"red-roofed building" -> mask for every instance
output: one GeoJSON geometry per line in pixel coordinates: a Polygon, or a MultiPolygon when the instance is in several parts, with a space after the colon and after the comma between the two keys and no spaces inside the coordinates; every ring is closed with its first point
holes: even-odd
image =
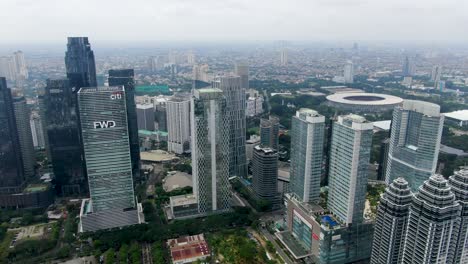
{"type": "Polygon", "coordinates": [[[204,238],[203,234],[191,236],[186,236],[174,239],[167,240],[167,244],[170,250],[172,261],[173,264],[184,264],[206,259],[211,253],[208,245],[204,238]]]}

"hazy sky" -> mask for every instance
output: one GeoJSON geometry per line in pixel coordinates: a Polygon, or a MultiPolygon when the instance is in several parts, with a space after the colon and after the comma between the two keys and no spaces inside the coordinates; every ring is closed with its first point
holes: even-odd
{"type": "Polygon", "coordinates": [[[191,41],[261,41],[265,40],[346,41],[394,41],[434,43],[443,42],[468,43],[468,0],[227,0],[0,0],[0,44],[17,43],[64,43],[66,36],[89,36],[93,42],[102,42],[115,41],[120,42],[191,41]]]}

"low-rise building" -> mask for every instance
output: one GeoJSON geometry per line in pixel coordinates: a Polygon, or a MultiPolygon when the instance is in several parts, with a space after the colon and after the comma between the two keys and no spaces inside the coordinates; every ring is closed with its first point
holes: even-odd
{"type": "Polygon", "coordinates": [[[203,260],[210,256],[211,252],[203,234],[197,234],[199,235],[188,236],[184,236],[179,238],[173,239],[169,239],[167,242],[170,251],[171,257],[171,263],[175,264],[179,264],[192,263],[199,260],[203,260]]]}

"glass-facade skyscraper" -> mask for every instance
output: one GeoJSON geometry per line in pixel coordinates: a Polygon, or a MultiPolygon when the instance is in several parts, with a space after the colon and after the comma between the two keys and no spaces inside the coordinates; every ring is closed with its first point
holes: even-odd
{"type": "Polygon", "coordinates": [[[26,102],[26,98],[19,92],[13,93],[13,101],[16,121],[17,129],[20,145],[22,156],[25,177],[28,178],[35,176],[35,152],[33,142],[32,134],[30,124],[30,110],[26,102]]]}
{"type": "Polygon", "coordinates": [[[337,120],[333,123],[330,155],[328,208],[342,223],[349,224],[358,223],[362,222],[364,210],[366,195],[372,136],[373,125],[361,116],[351,114],[344,116],[339,116],[337,120]]]}
{"type": "Polygon", "coordinates": [[[444,116],[440,114],[440,106],[435,104],[421,101],[405,100],[402,106],[395,108],[393,115],[386,172],[386,183],[389,184],[395,179],[401,176],[407,180],[412,191],[415,192],[436,170],[444,119],[444,116]]]}
{"type": "Polygon", "coordinates": [[[87,37],[68,37],[67,49],[65,57],[65,61],[67,77],[69,79],[71,87],[75,88],[75,92],[82,87],[93,87],[97,86],[96,71],[95,60],[93,51],[87,37]]]}
{"type": "Polygon", "coordinates": [[[87,187],[82,156],[82,148],[79,127],[79,120],[76,105],[76,95],[73,91],[68,79],[54,80],[48,79],[43,98],[45,132],[46,130],[48,141],[48,150],[49,150],[55,178],[56,189],[59,194],[66,196],[72,196],[86,193],[87,187]]]}
{"type": "Polygon", "coordinates": [[[230,163],[229,161],[230,176],[246,177],[247,173],[246,148],[246,118],[245,114],[246,100],[245,88],[242,85],[240,76],[225,76],[224,77],[220,77],[213,82],[213,87],[218,88],[222,90],[226,99],[228,117],[230,125],[229,129],[230,137],[229,141],[230,147],[230,163]]]}
{"type": "Polygon", "coordinates": [[[409,210],[408,224],[406,230],[402,259],[401,263],[420,263],[424,264],[435,263],[459,263],[455,262],[456,242],[458,240],[460,220],[461,206],[458,202],[447,181],[442,175],[435,174],[425,181],[423,185],[419,187],[419,191],[413,197],[412,203],[409,210]]]}
{"type": "Polygon", "coordinates": [[[80,116],[81,132],[90,193],[90,199],[82,202],[81,216],[80,231],[92,231],[141,223],[138,211],[134,193],[132,164],[128,128],[125,90],[123,86],[112,86],[110,87],[91,87],[81,88],[78,93],[78,100],[80,116]]]}
{"type": "Polygon", "coordinates": [[[407,182],[404,178],[396,178],[386,189],[381,199],[377,212],[372,249],[371,262],[373,264],[382,264],[380,263],[396,264],[401,263],[401,259],[403,248],[404,238],[408,217],[409,206],[411,205],[412,195],[407,182]]]}
{"type": "Polygon", "coordinates": [[[262,202],[267,202],[270,208],[277,208],[281,201],[281,197],[278,192],[278,155],[277,151],[269,147],[255,146],[253,151],[252,168],[252,187],[257,203],[262,202]]]}
{"type": "Polygon", "coordinates": [[[273,149],[278,150],[279,144],[279,118],[274,116],[269,116],[268,120],[263,118],[260,121],[260,143],[262,146],[269,147],[273,149]]]}
{"type": "Polygon", "coordinates": [[[292,119],[291,136],[291,192],[299,198],[303,202],[319,202],[320,198],[320,182],[322,173],[324,141],[325,117],[313,110],[304,108],[299,110],[292,119]]]}
{"type": "Polygon", "coordinates": [[[452,190],[455,195],[458,202],[461,206],[461,219],[458,231],[458,239],[456,242],[456,250],[455,254],[454,263],[463,263],[468,262],[468,167],[465,166],[454,172],[454,175],[449,177],[449,184],[452,190]]]}
{"type": "Polygon", "coordinates": [[[229,179],[229,128],[230,130],[229,118],[226,100],[221,89],[214,88],[194,89],[194,95],[192,99],[191,120],[192,156],[193,180],[193,191],[198,203],[198,210],[200,214],[204,214],[212,212],[221,212],[229,210],[231,205],[231,193],[229,179]]]}
{"type": "Polygon", "coordinates": [[[135,92],[134,69],[114,69],[109,71],[109,76],[108,80],[109,86],[114,86],[123,85],[125,89],[127,110],[128,129],[130,144],[130,151],[131,155],[132,165],[133,174],[134,178],[139,178],[140,172],[140,153],[138,133],[137,115],[136,110],[135,96],[135,92]]]}
{"type": "Polygon", "coordinates": [[[24,180],[23,162],[22,160],[21,151],[15,117],[14,112],[13,101],[10,89],[7,86],[5,77],[0,77],[0,151],[1,149],[0,158],[0,194],[6,194],[17,193],[21,191],[23,186],[24,180]]]}

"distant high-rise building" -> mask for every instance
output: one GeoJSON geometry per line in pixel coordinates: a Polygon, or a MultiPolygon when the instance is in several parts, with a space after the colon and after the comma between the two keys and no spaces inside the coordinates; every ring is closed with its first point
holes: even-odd
{"type": "Polygon", "coordinates": [[[144,130],[155,131],[155,117],[154,106],[151,104],[137,104],[136,106],[137,112],[137,116],[138,130],[144,130]]]}
{"type": "Polygon", "coordinates": [[[246,99],[245,90],[241,85],[241,77],[235,76],[226,76],[216,79],[213,83],[213,87],[218,88],[222,90],[226,99],[228,116],[230,124],[229,132],[230,136],[229,145],[230,143],[230,163],[229,161],[230,176],[246,177],[247,173],[246,150],[245,151],[246,141],[246,130],[245,101],[246,99]]]}
{"type": "Polygon", "coordinates": [[[442,71],[442,67],[439,65],[434,65],[432,69],[431,75],[431,79],[430,80],[436,83],[438,83],[438,81],[440,81],[442,71]]]}
{"type": "Polygon", "coordinates": [[[260,129],[261,145],[265,147],[269,147],[273,149],[278,150],[279,142],[279,118],[273,116],[269,116],[269,119],[263,119],[263,117],[260,121],[260,129]]]}
{"type": "Polygon", "coordinates": [[[49,150],[55,178],[56,189],[60,194],[65,196],[82,194],[86,193],[87,187],[84,169],[84,163],[82,159],[82,147],[79,128],[79,122],[76,105],[76,95],[73,91],[68,80],[65,79],[61,80],[47,80],[47,84],[43,98],[44,113],[45,119],[45,131],[47,131],[49,150]]]}
{"type": "Polygon", "coordinates": [[[31,177],[35,175],[35,154],[30,124],[29,120],[30,118],[30,111],[25,98],[21,93],[17,93],[13,98],[14,109],[16,121],[18,135],[20,144],[20,147],[23,163],[25,177],[31,177]]]}
{"type": "Polygon", "coordinates": [[[128,125],[128,130],[129,136],[133,175],[135,179],[138,179],[140,175],[140,153],[138,131],[137,115],[136,110],[137,112],[135,101],[135,92],[134,69],[115,69],[113,70],[109,70],[109,76],[108,80],[109,86],[114,86],[123,85],[125,90],[126,106],[128,125]]]}
{"type": "Polygon", "coordinates": [[[352,62],[348,60],[344,68],[344,79],[345,83],[353,83],[354,81],[354,67],[352,62]]]}
{"type": "Polygon", "coordinates": [[[229,210],[231,205],[231,193],[229,179],[229,131],[230,127],[226,99],[223,95],[223,91],[215,88],[207,88],[194,90],[194,97],[192,98],[191,121],[191,135],[192,145],[191,149],[192,157],[193,179],[193,192],[198,202],[198,209],[199,213],[204,214],[211,212],[221,212],[229,210]]]}
{"type": "Polygon", "coordinates": [[[280,203],[280,196],[278,192],[278,155],[277,151],[269,147],[255,146],[253,151],[252,170],[252,187],[257,203],[263,202],[267,202],[272,208],[276,208],[280,203]]]}
{"type": "Polygon", "coordinates": [[[75,92],[82,87],[93,87],[97,86],[96,71],[95,60],[94,55],[87,37],[69,37],[68,39],[66,55],[65,56],[65,61],[67,77],[69,80],[71,87],[74,87],[75,92]]]}
{"type": "Polygon", "coordinates": [[[247,64],[243,63],[237,63],[235,66],[235,74],[238,76],[240,76],[241,88],[245,89],[249,89],[249,67],[247,64]]]}
{"type": "Polygon", "coordinates": [[[33,144],[35,148],[44,149],[45,147],[45,143],[44,132],[42,124],[41,116],[36,112],[33,112],[30,117],[30,124],[33,142],[33,144]]]}
{"type": "Polygon", "coordinates": [[[166,104],[167,108],[167,121],[168,143],[168,150],[175,153],[180,154],[186,153],[190,151],[190,98],[188,94],[177,94],[172,97],[166,104]]]}
{"type": "Polygon", "coordinates": [[[328,207],[333,214],[342,222],[346,224],[353,224],[362,222],[363,218],[366,194],[368,175],[368,168],[370,160],[370,154],[372,139],[373,124],[360,115],[352,115],[340,116],[333,124],[330,152],[329,179],[328,207]]]}
{"type": "Polygon", "coordinates": [[[16,75],[14,63],[12,57],[8,56],[3,56],[1,57],[0,58],[0,76],[1,76],[6,78],[6,80],[12,81],[15,79],[15,75],[16,75]]]}
{"type": "Polygon", "coordinates": [[[310,109],[303,108],[296,112],[296,116],[292,117],[291,138],[291,167],[290,171],[291,175],[291,192],[298,197],[301,202],[319,202],[320,198],[320,182],[322,173],[324,141],[325,133],[325,117],[310,109]]]}
{"type": "Polygon", "coordinates": [[[288,63],[288,53],[287,49],[283,48],[281,51],[280,58],[280,65],[282,66],[286,66],[288,63]]]}
{"type": "Polygon", "coordinates": [[[194,52],[192,51],[190,51],[187,55],[187,63],[191,65],[197,64],[196,63],[196,56],[194,52]]]}
{"type": "Polygon", "coordinates": [[[155,112],[154,112],[156,124],[156,130],[167,132],[167,110],[166,101],[163,103],[162,103],[155,105],[155,112]]]}
{"type": "Polygon", "coordinates": [[[419,187],[419,191],[414,196],[409,211],[408,223],[404,237],[403,253],[401,263],[455,263],[456,241],[458,241],[458,236],[460,221],[461,206],[456,200],[455,196],[450,187],[447,180],[441,175],[433,175],[428,179],[419,187]]]}
{"type": "Polygon", "coordinates": [[[78,92],[78,99],[80,118],[81,135],[83,141],[84,155],[89,183],[90,199],[82,202],[81,216],[80,231],[85,232],[137,224],[141,222],[137,208],[133,186],[132,165],[127,119],[125,86],[111,86],[109,87],[91,87],[81,88],[78,92]]]}
{"type": "Polygon", "coordinates": [[[455,194],[456,199],[461,206],[461,220],[459,230],[454,232],[458,233],[458,239],[456,243],[456,249],[455,254],[454,263],[466,263],[468,260],[468,167],[465,166],[454,172],[454,174],[449,179],[449,184],[453,193],[455,194]]]}
{"type": "Polygon", "coordinates": [[[13,53],[13,60],[15,68],[16,76],[16,82],[18,87],[22,87],[24,80],[28,79],[29,76],[27,67],[23,52],[21,51],[17,51],[13,53]]]}
{"type": "Polygon", "coordinates": [[[401,263],[402,254],[409,209],[412,199],[412,195],[407,182],[404,178],[397,178],[387,187],[381,199],[377,212],[374,234],[372,251],[371,264],[396,264],[401,263]]]}
{"type": "Polygon", "coordinates": [[[389,147],[388,158],[385,181],[388,185],[395,179],[399,177],[405,178],[414,193],[422,183],[435,173],[440,145],[444,119],[444,116],[440,114],[440,106],[435,104],[421,101],[404,100],[403,105],[394,108],[389,147]]]}
{"type": "Polygon", "coordinates": [[[15,117],[13,101],[10,89],[6,86],[6,80],[4,77],[0,77],[0,147],[1,151],[0,160],[0,194],[8,194],[17,193],[21,191],[25,180],[23,168],[23,164],[20,144],[15,117]]]}
{"type": "Polygon", "coordinates": [[[412,76],[412,65],[408,56],[405,56],[405,58],[403,62],[402,71],[402,73],[404,77],[408,76],[412,76]]]}
{"type": "Polygon", "coordinates": [[[192,89],[196,89],[205,88],[209,86],[210,86],[208,72],[209,68],[207,64],[204,64],[200,65],[195,65],[193,66],[192,75],[192,89]]]}

